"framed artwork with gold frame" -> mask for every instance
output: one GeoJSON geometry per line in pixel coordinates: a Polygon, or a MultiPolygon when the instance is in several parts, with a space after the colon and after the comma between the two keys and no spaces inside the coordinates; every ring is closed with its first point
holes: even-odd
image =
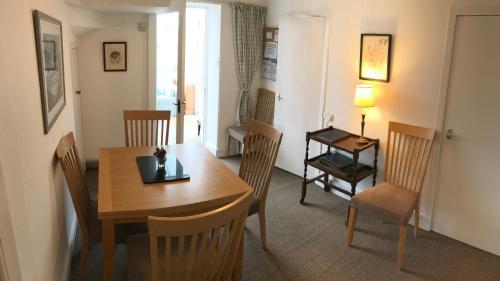
{"type": "Polygon", "coordinates": [[[392,34],[361,34],[360,62],[359,69],[359,78],[363,80],[379,81],[384,82],[389,82],[390,78],[391,57],[392,41],[392,34]]]}

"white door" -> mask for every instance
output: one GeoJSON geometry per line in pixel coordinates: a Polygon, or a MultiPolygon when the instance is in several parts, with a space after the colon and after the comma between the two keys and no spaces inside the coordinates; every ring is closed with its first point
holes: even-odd
{"type": "Polygon", "coordinates": [[[500,185],[498,178],[500,153],[500,130],[498,124],[500,117],[499,106],[500,102],[500,16],[461,16],[457,22],[445,117],[444,135],[449,129],[450,137],[443,140],[433,226],[435,231],[489,252],[500,255],[500,217],[499,213],[500,185]]]}
{"type": "MultiPolygon", "coordinates": [[[[279,33],[277,92],[278,96],[276,103],[274,126],[284,134],[276,165],[280,168],[303,177],[305,149],[306,144],[305,137],[307,131],[314,131],[321,128],[321,118],[323,109],[321,107],[323,97],[322,88],[322,70],[324,43],[324,19],[320,17],[287,16],[280,18],[279,33]]],[[[310,155],[319,153],[319,146],[311,141],[310,155]]]]}
{"type": "Polygon", "coordinates": [[[73,43],[71,46],[70,55],[71,73],[73,92],[73,96],[75,115],[75,135],[77,142],[77,146],[82,164],[85,158],[83,148],[83,134],[82,115],[81,92],[80,84],[79,65],[79,50],[77,45],[73,43]]]}
{"type": "Polygon", "coordinates": [[[168,144],[184,143],[184,120],[186,99],[184,91],[185,85],[185,33],[186,1],[173,1],[167,12],[156,16],[156,77],[155,110],[171,110],[171,119],[168,144]]]}

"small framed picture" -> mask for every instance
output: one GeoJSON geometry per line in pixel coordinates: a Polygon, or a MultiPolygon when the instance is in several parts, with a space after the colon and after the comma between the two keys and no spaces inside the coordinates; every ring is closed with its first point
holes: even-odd
{"type": "Polygon", "coordinates": [[[104,71],[108,72],[111,71],[127,71],[127,42],[103,42],[103,51],[104,71]]]}
{"type": "Polygon", "coordinates": [[[41,98],[42,113],[44,133],[48,134],[50,130],[60,115],[66,104],[65,93],[63,50],[62,27],[62,22],[37,10],[33,10],[33,15],[37,56],[38,69],[41,98]]]}
{"type": "Polygon", "coordinates": [[[391,55],[392,35],[388,34],[361,34],[360,62],[359,71],[359,79],[366,80],[389,82],[390,78],[391,55]]]}

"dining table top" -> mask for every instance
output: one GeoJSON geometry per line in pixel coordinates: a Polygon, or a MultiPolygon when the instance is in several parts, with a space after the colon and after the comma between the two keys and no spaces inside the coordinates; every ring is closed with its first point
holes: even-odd
{"type": "Polygon", "coordinates": [[[99,154],[99,172],[98,213],[99,219],[125,220],[130,219],[144,220],[149,216],[183,215],[217,208],[233,201],[252,188],[234,172],[212,154],[201,144],[181,144],[166,146],[167,157],[175,155],[184,168],[185,172],[190,175],[190,179],[186,180],[162,183],[148,184],[143,183],[136,159],[139,156],[152,156],[156,147],[139,147],[101,148],[99,154]]]}

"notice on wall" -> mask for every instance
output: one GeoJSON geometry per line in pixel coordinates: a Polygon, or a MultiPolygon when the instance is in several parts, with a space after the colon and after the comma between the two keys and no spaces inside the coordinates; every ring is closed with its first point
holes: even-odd
{"type": "Polygon", "coordinates": [[[264,28],[264,40],[263,59],[261,65],[261,77],[269,80],[276,81],[278,52],[278,28],[264,28]]]}

